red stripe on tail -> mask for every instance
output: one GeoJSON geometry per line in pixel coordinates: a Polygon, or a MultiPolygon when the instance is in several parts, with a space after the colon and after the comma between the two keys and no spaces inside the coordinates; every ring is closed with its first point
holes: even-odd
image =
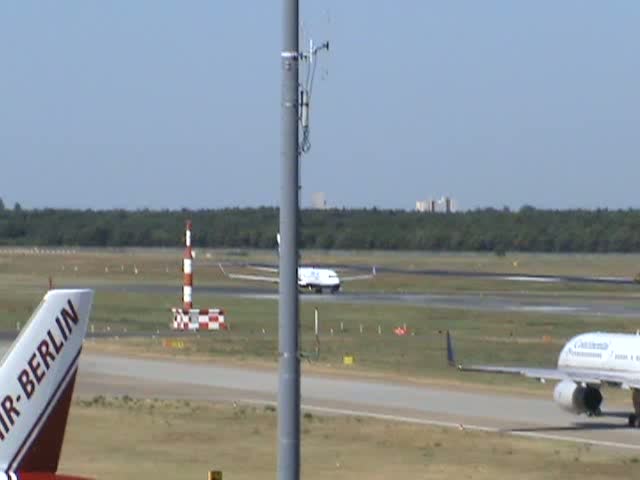
{"type": "Polygon", "coordinates": [[[64,390],[34,439],[21,461],[15,470],[21,473],[21,478],[26,478],[22,473],[29,472],[56,472],[57,470],[71,401],[76,377],[77,369],[73,373],[64,390]]]}

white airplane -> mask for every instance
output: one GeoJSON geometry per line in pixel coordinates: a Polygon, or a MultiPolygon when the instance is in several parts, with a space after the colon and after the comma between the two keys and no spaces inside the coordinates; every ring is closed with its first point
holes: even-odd
{"type": "MultiPolygon", "coordinates": [[[[345,277],[339,277],[335,270],[326,268],[308,267],[298,267],[298,285],[299,289],[321,294],[325,289],[335,294],[340,290],[342,282],[371,279],[376,276],[376,270],[374,265],[370,274],[345,277]]],[[[237,274],[228,274],[224,269],[220,263],[219,265],[222,273],[229,278],[256,281],[262,281],[274,283],[279,283],[279,277],[272,275],[268,276],[237,274]]],[[[278,274],[279,270],[276,268],[260,266],[249,266],[249,268],[274,274],[278,274]]],[[[280,247],[280,234],[278,233],[276,237],[278,248],[278,256],[280,247]]]]}
{"type": "Polygon", "coordinates": [[[630,390],[634,412],[628,416],[628,425],[640,429],[640,334],[622,334],[597,332],[581,334],[570,339],[564,346],[559,355],[556,369],[483,365],[464,365],[456,363],[451,336],[447,331],[447,352],[449,364],[464,372],[482,372],[521,375],[541,381],[552,380],[558,381],[553,394],[554,401],[562,408],[574,414],[585,414],[595,416],[602,414],[600,409],[603,399],[601,389],[606,386],[630,390]]]}
{"type": "MultiPolygon", "coordinates": [[[[302,290],[312,291],[315,293],[323,293],[324,289],[336,294],[340,290],[342,282],[370,279],[376,276],[376,270],[374,265],[370,274],[345,277],[339,277],[335,270],[326,268],[306,267],[298,267],[298,287],[302,290]]],[[[251,275],[227,273],[220,263],[219,267],[225,276],[229,278],[236,279],[277,283],[279,282],[279,277],[271,275],[251,275]]],[[[275,274],[279,272],[277,268],[257,266],[250,266],[249,268],[275,274]]]]}
{"type": "Polygon", "coordinates": [[[47,293],[31,318],[2,360],[0,367],[0,480],[76,480],[80,477],[56,474],[81,351],[93,299],[93,290],[52,290],[47,293]]]}

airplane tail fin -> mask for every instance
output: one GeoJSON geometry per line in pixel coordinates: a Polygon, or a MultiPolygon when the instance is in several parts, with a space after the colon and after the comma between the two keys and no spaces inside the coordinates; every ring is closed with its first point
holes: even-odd
{"type": "Polygon", "coordinates": [[[227,277],[228,275],[223,266],[222,263],[218,263],[219,268],[221,271],[223,275],[223,276],[227,277]]]}
{"type": "Polygon", "coordinates": [[[447,361],[449,366],[456,367],[455,350],[454,352],[453,344],[450,332],[448,329],[446,332],[447,355],[447,361]]]}
{"type": "Polygon", "coordinates": [[[3,359],[0,365],[0,472],[34,472],[54,474],[57,470],[82,344],[86,331],[93,299],[93,290],[49,290],[44,298],[3,359]]]}

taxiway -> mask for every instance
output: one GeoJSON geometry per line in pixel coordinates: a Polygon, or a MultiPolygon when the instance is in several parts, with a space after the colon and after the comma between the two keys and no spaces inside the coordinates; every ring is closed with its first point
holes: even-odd
{"type": "MultiPolygon", "coordinates": [[[[627,428],[625,412],[609,412],[598,418],[577,417],[561,411],[551,400],[521,396],[492,394],[491,392],[404,383],[399,383],[303,374],[302,385],[303,408],[331,415],[347,414],[446,427],[502,432],[509,434],[590,444],[613,448],[640,450],[640,430],[627,428]]],[[[273,404],[276,395],[277,375],[275,370],[263,369],[259,370],[185,361],[126,358],[103,354],[87,353],[81,359],[78,393],[85,395],[100,394],[140,395],[148,397],[179,398],[261,404],[273,404]]]]}

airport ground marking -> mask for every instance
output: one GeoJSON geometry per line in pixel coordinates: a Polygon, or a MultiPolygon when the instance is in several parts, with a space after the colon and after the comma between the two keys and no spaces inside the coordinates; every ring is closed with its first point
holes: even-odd
{"type": "MultiPolygon", "coordinates": [[[[618,448],[630,450],[640,450],[640,444],[635,444],[592,439],[562,435],[548,434],[539,432],[513,431],[506,429],[457,422],[426,419],[421,418],[379,413],[364,410],[360,410],[326,407],[303,403],[301,406],[303,410],[313,411],[327,414],[351,416],[371,418],[381,420],[441,427],[448,428],[453,428],[491,433],[499,433],[530,438],[579,443],[605,447],[618,448]]],[[[240,402],[248,404],[269,405],[277,406],[276,402],[270,401],[246,399],[241,399],[240,402]]]]}

